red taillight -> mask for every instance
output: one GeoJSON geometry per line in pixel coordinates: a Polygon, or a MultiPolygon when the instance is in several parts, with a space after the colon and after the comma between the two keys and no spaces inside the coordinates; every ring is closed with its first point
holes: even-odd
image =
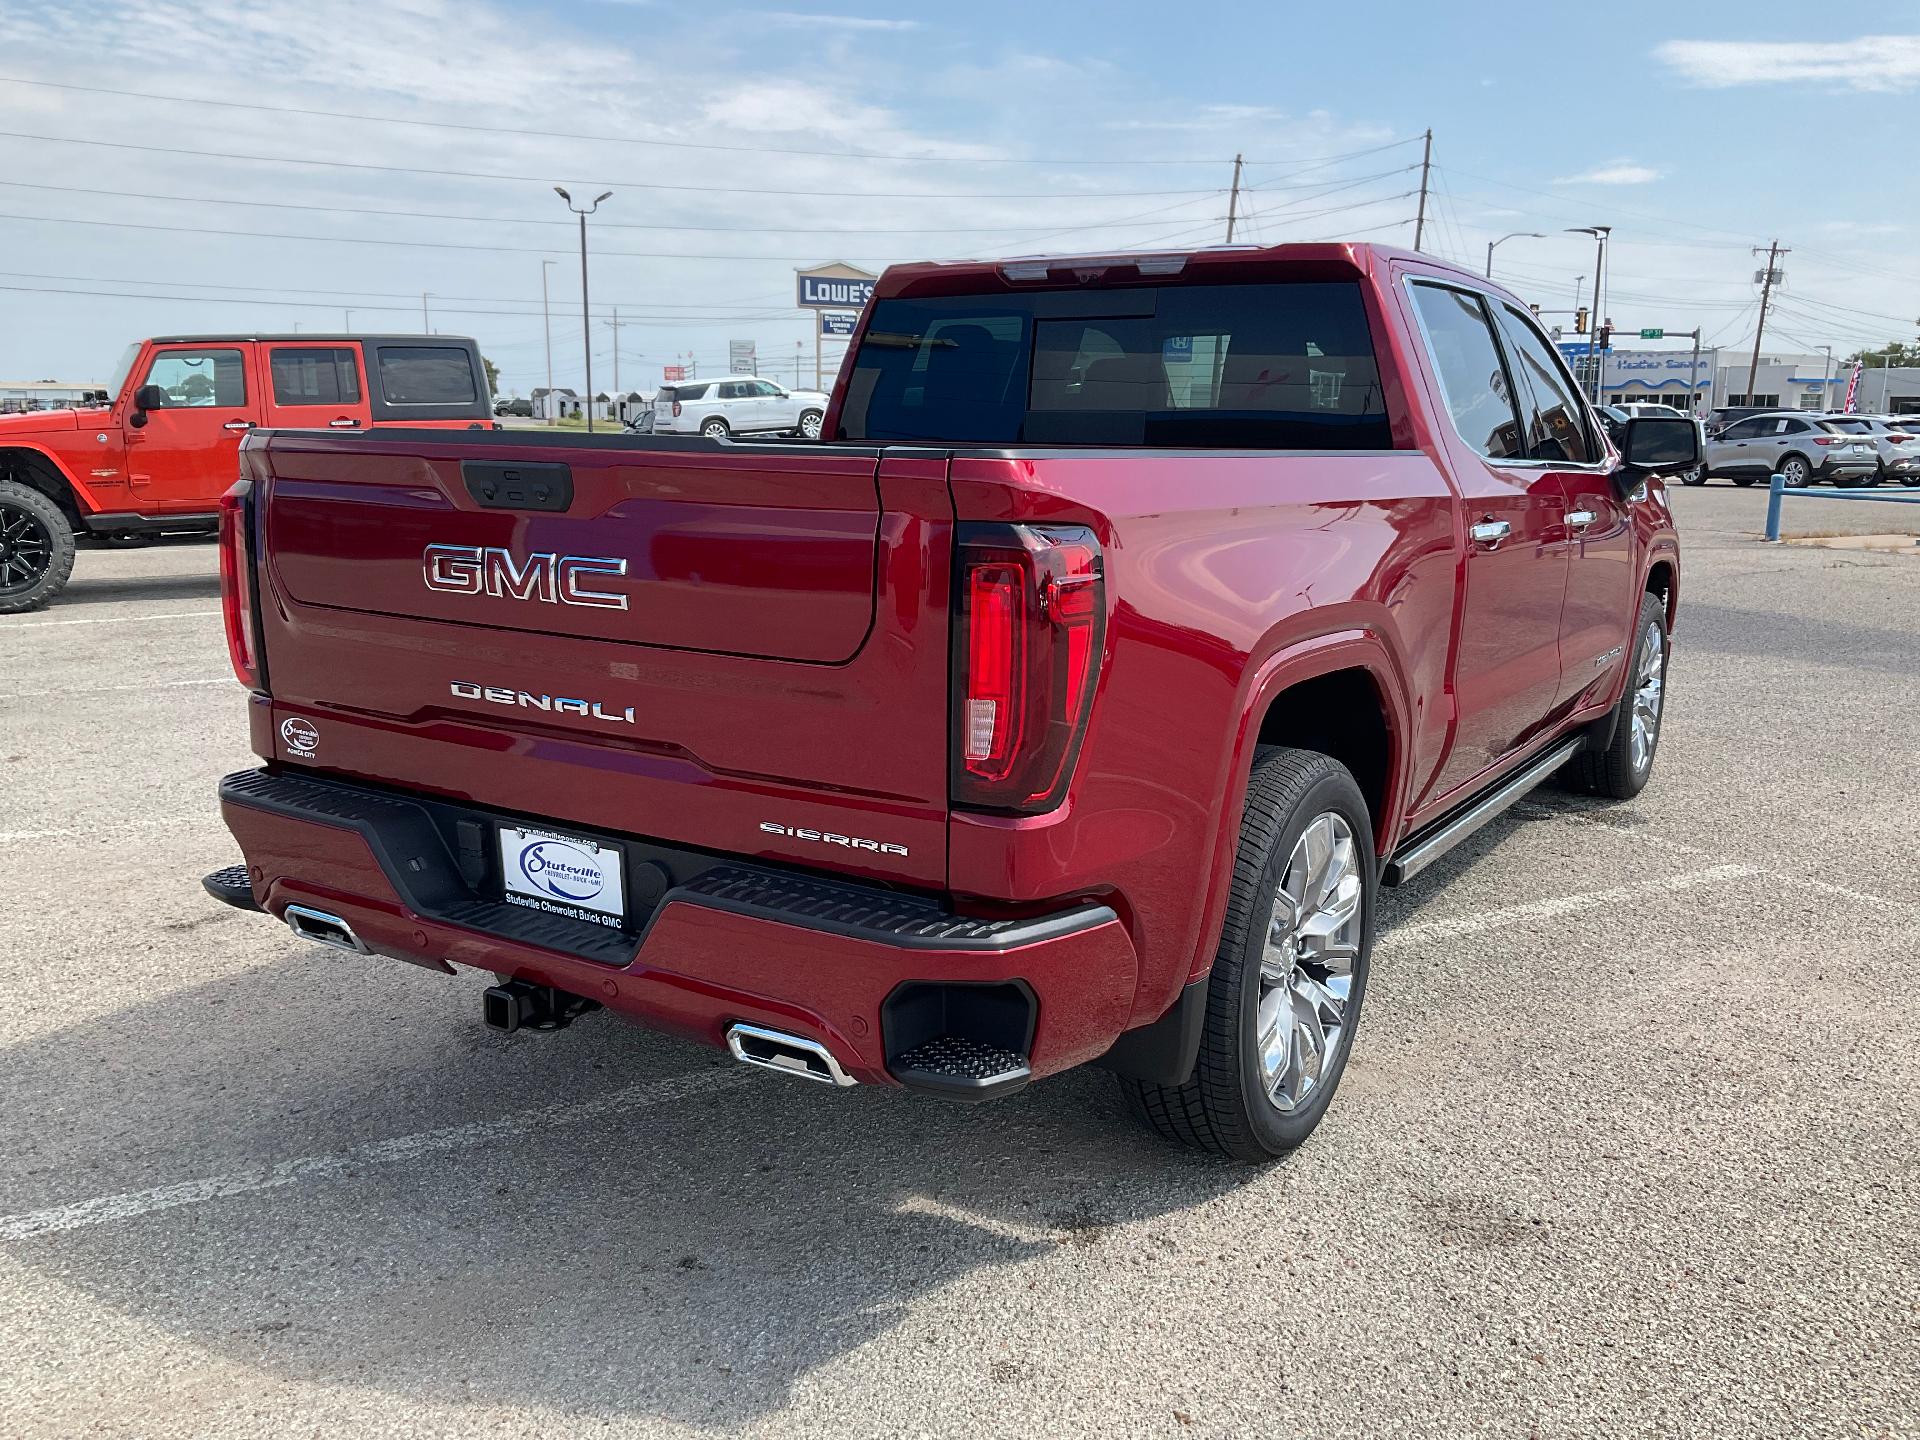
{"type": "Polygon", "coordinates": [[[230,662],[239,682],[250,689],[260,689],[260,669],[254,618],[249,530],[251,481],[242,479],[221,498],[219,517],[219,541],[222,605],[230,662]]]}
{"type": "Polygon", "coordinates": [[[1053,808],[1064,796],[1088,720],[1104,637],[1105,601],[1101,551],[1092,532],[1082,527],[980,525],[963,527],[956,585],[959,633],[955,647],[955,756],[952,768],[955,804],[1028,814],[1053,808]]]}
{"type": "Polygon", "coordinates": [[[680,417],[682,413],[682,404],[678,401],[673,401],[671,408],[671,413],[674,418],[680,417]]]}
{"type": "Polygon", "coordinates": [[[1830,447],[1850,443],[1849,439],[1842,437],[1815,437],[1815,443],[1822,447],[1830,447]]]}

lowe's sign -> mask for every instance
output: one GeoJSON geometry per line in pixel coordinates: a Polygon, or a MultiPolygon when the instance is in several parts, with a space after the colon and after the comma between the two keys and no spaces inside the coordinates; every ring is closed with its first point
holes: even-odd
{"type": "Polygon", "coordinates": [[[874,280],[844,278],[802,274],[797,277],[797,305],[801,308],[843,310],[861,310],[872,299],[874,280]]]}

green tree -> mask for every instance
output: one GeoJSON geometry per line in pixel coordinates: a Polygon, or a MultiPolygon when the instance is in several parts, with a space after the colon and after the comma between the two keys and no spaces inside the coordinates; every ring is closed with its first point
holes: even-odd
{"type": "Polygon", "coordinates": [[[1863,360],[1869,368],[1912,366],[1920,366],[1920,343],[1909,344],[1904,342],[1895,341],[1881,347],[1857,352],[1847,357],[1845,363],[1850,364],[1863,360]]]}
{"type": "Polygon", "coordinates": [[[499,368],[495,362],[483,355],[482,357],[483,365],[486,375],[489,393],[495,395],[499,394],[499,368]]]}

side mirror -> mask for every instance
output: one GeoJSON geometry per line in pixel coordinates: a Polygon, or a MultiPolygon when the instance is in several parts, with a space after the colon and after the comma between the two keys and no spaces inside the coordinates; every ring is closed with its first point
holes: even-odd
{"type": "Polygon", "coordinates": [[[1624,426],[1620,446],[1625,467],[1634,472],[1659,472],[1691,469],[1701,463],[1704,457],[1699,424],[1691,419],[1648,416],[1629,419],[1624,426]]]}
{"type": "Polygon", "coordinates": [[[155,383],[140,387],[136,392],[134,399],[134,408],[144,411],[168,407],[169,401],[166,391],[155,383]]]}

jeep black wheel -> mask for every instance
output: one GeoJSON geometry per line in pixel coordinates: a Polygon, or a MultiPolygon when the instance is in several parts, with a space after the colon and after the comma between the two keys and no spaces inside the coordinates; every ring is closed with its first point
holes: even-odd
{"type": "Polygon", "coordinates": [[[15,482],[0,482],[0,613],[14,613],[41,608],[63,589],[72,571],[75,547],[72,529],[60,509],[40,491],[15,482]]]}
{"type": "Polygon", "coordinates": [[[1196,1069],[1185,1083],[1174,1087],[1122,1077],[1122,1091],[1138,1119],[1169,1139],[1241,1160],[1262,1161],[1281,1156],[1303,1142],[1324,1116],[1343,1073],[1360,1015],[1368,971],[1377,876],[1369,811],[1354,778],[1339,762],[1313,751],[1268,747],[1259,752],[1250,777],[1229,905],[1208,988],[1206,1017],[1196,1069]]]}

